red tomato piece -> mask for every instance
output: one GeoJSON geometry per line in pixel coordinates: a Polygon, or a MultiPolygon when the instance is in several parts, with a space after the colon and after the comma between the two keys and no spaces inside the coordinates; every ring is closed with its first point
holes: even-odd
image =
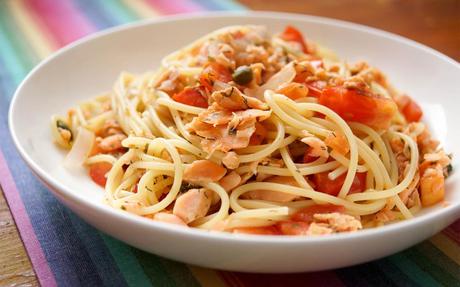
{"type": "Polygon", "coordinates": [[[207,91],[211,92],[213,88],[214,82],[217,80],[227,83],[231,81],[232,79],[232,74],[230,70],[226,67],[216,62],[208,62],[204,69],[200,75],[200,83],[207,91]]]}
{"type": "Polygon", "coordinates": [[[173,95],[172,98],[176,101],[184,104],[203,108],[207,108],[208,107],[208,103],[207,98],[204,94],[200,87],[187,87],[179,93],[173,95]]]}
{"type": "Polygon", "coordinates": [[[385,129],[389,127],[391,121],[397,110],[397,104],[391,99],[381,97],[370,92],[356,89],[351,89],[339,86],[324,89],[319,98],[319,103],[330,108],[340,115],[345,121],[353,121],[362,123],[378,129],[385,129]]]}
{"type": "Polygon", "coordinates": [[[304,53],[309,53],[309,50],[307,45],[302,34],[301,33],[298,29],[292,26],[286,26],[285,30],[283,32],[280,37],[284,40],[290,42],[296,42],[300,44],[304,53]]]}
{"type": "Polygon", "coordinates": [[[306,235],[310,224],[306,222],[298,221],[281,221],[283,222],[278,222],[276,225],[281,234],[286,235],[306,235]]]}
{"type": "Polygon", "coordinates": [[[402,112],[404,116],[408,122],[419,122],[423,114],[423,112],[421,108],[415,101],[410,98],[408,99],[410,99],[406,106],[402,109],[402,112]]]}
{"type": "Polygon", "coordinates": [[[314,217],[313,219],[314,214],[329,213],[335,213],[333,212],[343,213],[346,209],[342,206],[329,204],[321,205],[317,204],[315,205],[309,206],[298,211],[291,216],[291,219],[294,221],[309,223],[313,221],[314,217]]]}
{"type": "Polygon", "coordinates": [[[303,156],[303,158],[302,162],[305,163],[309,163],[314,161],[319,158],[317,157],[311,156],[309,155],[310,149],[311,148],[307,147],[303,156]]]}
{"type": "Polygon", "coordinates": [[[252,145],[260,145],[266,137],[267,135],[267,130],[263,125],[258,122],[256,122],[255,127],[256,128],[255,132],[251,135],[249,144],[252,145]]]}
{"type": "Polygon", "coordinates": [[[271,225],[271,226],[251,227],[246,227],[234,228],[233,231],[235,233],[256,234],[254,235],[282,235],[279,231],[276,227],[276,226],[271,225]]]}
{"type": "Polygon", "coordinates": [[[306,84],[309,90],[308,95],[309,96],[311,96],[319,98],[321,95],[323,90],[326,88],[327,84],[325,81],[314,81],[306,84]]]}
{"type": "MultiPolygon", "coordinates": [[[[317,191],[336,196],[338,195],[342,187],[346,177],[346,173],[338,177],[334,180],[329,179],[327,171],[322,173],[315,174],[312,176],[312,180],[316,187],[317,191]]],[[[365,172],[363,173],[356,173],[355,177],[352,184],[350,188],[349,194],[361,192],[365,191],[366,183],[366,179],[367,173],[365,172]]]]}
{"type": "Polygon", "coordinates": [[[105,162],[101,162],[90,165],[89,172],[89,174],[91,178],[94,182],[104,188],[107,180],[106,175],[110,170],[112,168],[112,164],[105,162]]]}

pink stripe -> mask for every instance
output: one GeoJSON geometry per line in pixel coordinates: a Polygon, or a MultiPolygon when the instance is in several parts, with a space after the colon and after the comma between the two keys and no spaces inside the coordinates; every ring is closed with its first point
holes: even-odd
{"type": "Polygon", "coordinates": [[[189,0],[177,0],[173,1],[169,0],[146,0],[146,2],[156,10],[157,10],[162,14],[174,14],[191,12],[195,12],[207,10],[205,8],[189,0]]]}
{"type": "Polygon", "coordinates": [[[84,36],[96,30],[94,26],[75,8],[71,0],[62,0],[58,1],[52,0],[30,0],[26,2],[29,7],[43,23],[49,34],[54,37],[59,46],[63,46],[84,36]]]}
{"type": "Polygon", "coordinates": [[[53,273],[52,273],[39,242],[36,236],[21,198],[12,176],[9,170],[2,152],[0,150],[0,182],[10,209],[22,239],[39,281],[42,286],[57,286],[53,273]]]}

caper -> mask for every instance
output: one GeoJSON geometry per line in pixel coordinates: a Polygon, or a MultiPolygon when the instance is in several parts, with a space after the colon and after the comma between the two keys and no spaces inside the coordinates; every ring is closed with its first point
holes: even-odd
{"type": "Polygon", "coordinates": [[[247,66],[241,66],[237,68],[232,75],[234,82],[240,85],[244,85],[247,84],[252,81],[253,77],[253,74],[251,68],[247,66]]]}
{"type": "Polygon", "coordinates": [[[57,128],[60,129],[66,130],[70,132],[70,140],[74,139],[73,138],[73,135],[71,130],[69,126],[63,121],[61,120],[57,120],[56,123],[57,128]]]}

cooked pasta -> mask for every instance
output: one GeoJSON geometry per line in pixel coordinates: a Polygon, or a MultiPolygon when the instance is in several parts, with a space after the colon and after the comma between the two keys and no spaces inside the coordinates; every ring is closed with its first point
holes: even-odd
{"type": "Polygon", "coordinates": [[[280,34],[271,35],[262,26],[233,26],[220,29],[165,57],[157,71],[137,76],[122,72],[112,90],[68,111],[65,117],[52,117],[52,134],[57,144],[70,151],[63,163],[67,166],[86,166],[93,181],[105,188],[105,201],[109,206],[155,220],[190,227],[239,233],[278,235],[318,235],[354,231],[409,218],[423,207],[441,202],[444,198],[444,180],[451,168],[451,159],[431,136],[421,121],[422,110],[414,100],[392,88],[382,73],[365,62],[351,64],[340,60],[329,50],[306,40],[296,28],[289,26],[280,34]]]}

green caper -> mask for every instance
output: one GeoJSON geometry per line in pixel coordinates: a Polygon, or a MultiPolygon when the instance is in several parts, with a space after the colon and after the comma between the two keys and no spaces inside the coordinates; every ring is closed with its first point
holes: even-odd
{"type": "Polygon", "coordinates": [[[240,85],[244,85],[247,84],[252,81],[253,77],[253,74],[251,68],[247,66],[241,66],[237,68],[232,75],[234,82],[240,85]]]}

